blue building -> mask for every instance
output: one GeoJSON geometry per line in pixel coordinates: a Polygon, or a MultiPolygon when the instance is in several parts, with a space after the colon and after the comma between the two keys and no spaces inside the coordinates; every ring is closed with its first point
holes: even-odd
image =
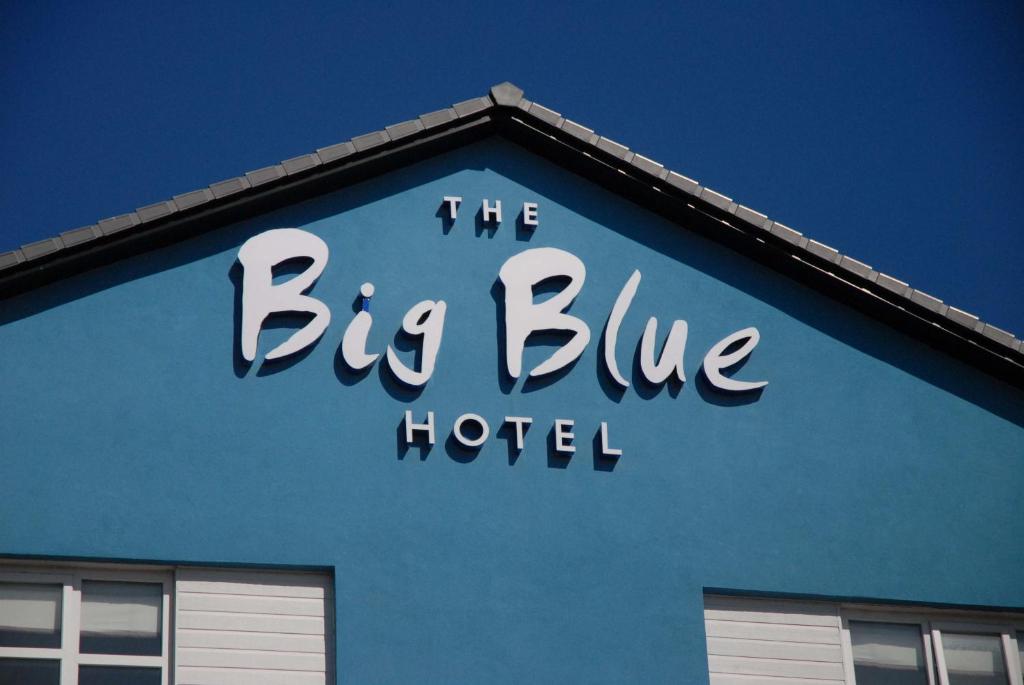
{"type": "Polygon", "coordinates": [[[1020,685],[1024,621],[1024,358],[1021,340],[723,196],[525,98],[517,87],[503,83],[481,97],[0,255],[0,431],[0,683],[239,685],[338,683],[710,683],[717,685],[802,685],[898,683],[1020,685]]]}

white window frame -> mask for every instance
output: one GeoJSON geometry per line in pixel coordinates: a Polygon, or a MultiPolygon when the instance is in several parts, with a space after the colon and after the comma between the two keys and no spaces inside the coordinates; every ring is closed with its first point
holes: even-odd
{"type": "Polygon", "coordinates": [[[875,607],[842,604],[840,608],[841,626],[841,639],[846,685],[856,685],[849,621],[858,621],[910,625],[916,625],[920,629],[929,685],[949,685],[949,678],[942,643],[942,633],[966,633],[994,635],[1000,636],[1006,670],[1011,685],[1024,685],[1024,678],[1019,660],[1018,632],[1024,633],[1024,618],[988,615],[951,610],[897,609],[890,607],[875,607]]]}
{"type": "Polygon", "coordinates": [[[78,685],[78,671],[80,665],[155,667],[161,668],[161,685],[169,685],[171,664],[171,621],[173,586],[172,572],[125,570],[118,568],[84,567],[35,569],[31,568],[13,568],[0,571],[0,582],[61,585],[61,646],[57,648],[0,647],[0,658],[59,660],[61,673],[60,685],[78,685]],[[162,588],[161,623],[161,656],[88,654],[79,652],[82,580],[133,582],[160,584],[162,588]]]}
{"type": "Polygon", "coordinates": [[[950,685],[944,654],[942,639],[942,632],[991,635],[1000,637],[1006,671],[1011,683],[1022,683],[1022,677],[1021,668],[1019,662],[1019,653],[1016,638],[1016,630],[1013,622],[988,622],[984,623],[970,622],[960,622],[939,620],[932,622],[932,638],[935,644],[940,681],[940,685],[950,685]]]}
{"type": "Polygon", "coordinates": [[[875,610],[860,607],[853,609],[841,609],[841,639],[846,685],[852,685],[856,683],[849,622],[869,622],[917,626],[921,635],[928,685],[937,685],[938,682],[934,668],[935,663],[932,640],[927,617],[918,613],[904,612],[894,612],[890,610],[875,610]]]}

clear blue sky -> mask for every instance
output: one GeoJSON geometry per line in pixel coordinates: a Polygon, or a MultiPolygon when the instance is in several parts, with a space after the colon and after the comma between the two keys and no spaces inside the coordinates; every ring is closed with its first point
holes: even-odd
{"type": "Polygon", "coordinates": [[[0,2],[0,150],[7,165],[0,188],[0,250],[37,240],[472,97],[504,79],[523,87],[527,96],[770,216],[1014,333],[1024,335],[1024,238],[1019,209],[1024,193],[1024,4],[1017,2],[871,2],[535,3],[149,2],[0,2]]]}

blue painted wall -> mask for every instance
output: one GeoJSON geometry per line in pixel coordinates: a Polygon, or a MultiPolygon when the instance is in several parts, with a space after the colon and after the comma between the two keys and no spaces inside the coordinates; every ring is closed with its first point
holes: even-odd
{"type": "MultiPolygon", "coordinates": [[[[342,683],[563,682],[702,682],[706,680],[702,588],[1024,608],[1024,395],[1001,383],[499,140],[492,139],[306,203],[63,281],[3,303],[0,313],[0,434],[0,551],[6,554],[334,567],[336,573],[338,674],[342,683]],[[330,305],[335,321],[314,349],[291,363],[246,368],[237,355],[237,249],[246,239],[268,228],[304,227],[330,244],[330,264],[311,293],[330,305]],[[513,253],[551,245],[577,254],[589,268],[586,285],[571,311],[591,326],[593,340],[574,369],[550,384],[513,384],[501,374],[497,269],[513,253]],[[378,366],[361,378],[345,371],[337,352],[359,285],[368,279],[377,285],[370,349],[383,352],[410,306],[422,299],[446,299],[449,309],[437,372],[421,395],[401,390],[378,366]],[[603,377],[598,343],[613,300],[635,267],[644,277],[620,334],[619,364],[627,373],[647,316],[659,316],[662,336],[674,317],[688,320],[687,381],[679,393],[642,387],[616,393],[603,377]],[[770,381],[763,394],[737,402],[709,390],[696,372],[706,349],[724,335],[750,325],[761,330],[762,342],[737,377],[770,381]],[[506,414],[536,419],[518,459],[494,436],[475,456],[443,444],[460,412],[480,413],[496,428],[506,414]],[[433,450],[403,449],[398,432],[405,409],[436,412],[439,440],[433,450]],[[550,458],[546,441],[555,417],[576,420],[578,452],[568,461],[550,458]],[[594,458],[592,441],[602,419],[625,454],[616,464],[594,458]],[[506,222],[495,232],[477,226],[473,215],[484,197],[503,200],[506,222]],[[512,218],[523,201],[539,202],[541,225],[532,236],[516,229],[512,218]],[[442,195],[465,197],[460,216],[447,233],[438,212],[442,195]]],[[[279,327],[263,332],[261,354],[290,332],[279,327]]],[[[547,355],[543,346],[528,349],[526,369],[547,355]]]]}

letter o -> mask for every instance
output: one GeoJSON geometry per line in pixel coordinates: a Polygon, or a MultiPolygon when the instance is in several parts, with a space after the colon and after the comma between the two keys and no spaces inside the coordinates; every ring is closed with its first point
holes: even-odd
{"type": "Polygon", "coordinates": [[[489,435],[489,427],[487,423],[481,416],[471,413],[467,413],[458,417],[453,428],[453,435],[460,444],[468,448],[476,448],[480,446],[485,442],[489,435]],[[463,424],[468,421],[472,421],[477,423],[481,429],[481,434],[476,439],[468,439],[462,432],[463,424]]]}

